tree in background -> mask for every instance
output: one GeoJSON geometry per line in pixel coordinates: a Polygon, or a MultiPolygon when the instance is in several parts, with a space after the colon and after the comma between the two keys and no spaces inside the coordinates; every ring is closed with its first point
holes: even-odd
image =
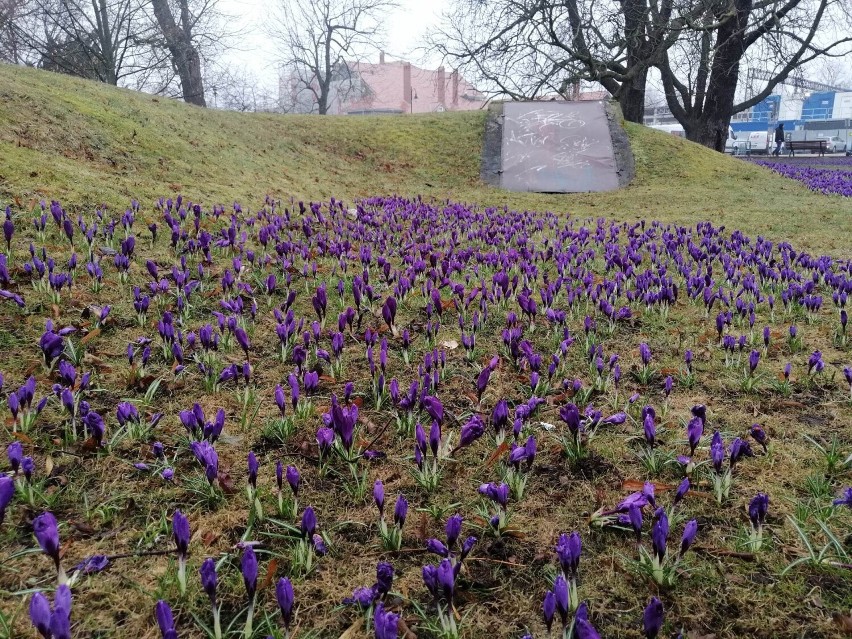
{"type": "Polygon", "coordinates": [[[354,86],[347,61],[380,49],[383,38],[381,15],[397,5],[393,0],[319,0],[308,2],[301,0],[279,0],[272,21],[270,34],[280,45],[282,67],[287,76],[282,81],[289,82],[292,101],[291,109],[327,114],[334,96],[343,98],[354,86]]]}
{"type": "Polygon", "coordinates": [[[29,65],[116,85],[122,80],[151,65],[149,43],[153,32],[144,26],[144,5],[138,0],[2,0],[5,10],[0,8],[0,51],[7,62],[29,65]]]}
{"type": "Polygon", "coordinates": [[[229,18],[218,11],[217,0],[0,0],[0,61],[27,65],[154,93],[180,97],[192,104],[205,106],[204,73],[215,74],[216,60],[237,33],[228,27],[229,18]]]}
{"type": "Polygon", "coordinates": [[[168,0],[149,0],[155,17],[169,54],[172,68],[179,79],[183,99],[188,103],[206,108],[201,56],[196,42],[197,36],[195,28],[205,8],[213,6],[215,2],[206,2],[201,5],[202,12],[191,12],[189,0],[179,0],[175,3],[168,0]]]}
{"type": "Polygon", "coordinates": [[[592,0],[455,0],[440,27],[428,37],[430,46],[455,64],[469,70],[498,92],[514,99],[531,99],[554,93],[567,98],[577,84],[587,80],[600,84],[619,102],[625,119],[636,122],[642,121],[648,72],[663,51],[671,45],[676,36],[670,28],[674,0],[648,3],[644,0],[622,0],[615,2],[592,0]]]}
{"type": "Polygon", "coordinates": [[[675,45],[666,50],[655,66],[659,68],[668,107],[683,127],[686,138],[723,152],[732,116],[757,104],[773,93],[775,88],[792,74],[813,62],[852,54],[852,23],[849,0],[704,0],[694,5],[701,10],[699,19],[685,21],[675,45]],[[762,71],[762,86],[750,87],[743,100],[737,101],[740,70],[746,66],[762,71]]]}
{"type": "Polygon", "coordinates": [[[852,36],[849,0],[454,0],[442,26],[429,37],[431,47],[458,65],[471,71],[498,93],[516,99],[531,99],[554,93],[568,98],[572,88],[583,81],[601,84],[618,101],[627,120],[642,123],[649,70],[656,69],[660,72],[667,103],[689,139],[723,151],[731,116],[762,101],[794,71],[815,60],[847,54],[852,36]],[[736,103],[740,67],[749,65],[769,71],[771,77],[755,92],[736,103]]]}

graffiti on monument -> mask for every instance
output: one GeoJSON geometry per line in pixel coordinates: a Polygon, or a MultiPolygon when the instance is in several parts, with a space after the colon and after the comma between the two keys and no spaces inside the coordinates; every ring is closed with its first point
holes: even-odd
{"type": "Polygon", "coordinates": [[[518,191],[567,192],[608,190],[618,187],[616,168],[605,109],[601,102],[574,102],[538,103],[507,103],[504,107],[503,136],[501,154],[501,187],[518,191]]]}

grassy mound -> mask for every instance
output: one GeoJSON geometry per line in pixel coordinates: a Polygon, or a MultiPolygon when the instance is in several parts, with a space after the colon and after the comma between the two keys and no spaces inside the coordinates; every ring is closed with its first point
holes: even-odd
{"type": "Polygon", "coordinates": [[[821,196],[768,171],[638,125],[627,124],[637,164],[637,176],[631,187],[614,193],[563,195],[514,194],[484,186],[478,179],[484,112],[395,117],[324,117],[233,113],[200,109],[174,101],[36,70],[0,65],[0,153],[4,159],[0,175],[0,197],[29,205],[41,198],[60,199],[65,206],[91,207],[102,202],[124,208],[132,196],[146,202],[165,194],[182,192],[193,201],[256,204],[267,194],[304,199],[350,198],[393,193],[453,198],[488,205],[568,212],[579,217],[604,215],[627,220],[645,217],[688,224],[705,219],[776,238],[796,237],[802,247],[815,252],[839,253],[852,247],[852,221],[848,199],[821,196]]]}

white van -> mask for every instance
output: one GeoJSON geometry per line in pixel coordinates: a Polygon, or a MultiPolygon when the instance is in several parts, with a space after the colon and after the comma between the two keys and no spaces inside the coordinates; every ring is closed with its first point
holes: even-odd
{"type": "Polygon", "coordinates": [[[753,131],[748,133],[748,140],[750,144],[750,152],[753,154],[768,154],[770,151],[770,133],[767,131],[753,131]]]}

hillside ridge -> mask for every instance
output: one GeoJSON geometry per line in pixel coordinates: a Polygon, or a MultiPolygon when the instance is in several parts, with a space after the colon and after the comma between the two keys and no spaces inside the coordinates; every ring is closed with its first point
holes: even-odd
{"type": "Polygon", "coordinates": [[[179,193],[205,204],[239,202],[252,208],[267,196],[316,200],[391,194],[455,199],[489,205],[567,212],[579,216],[606,216],[629,220],[650,218],[687,224],[706,219],[735,224],[747,232],[802,237],[805,246],[829,252],[852,249],[852,207],[848,200],[816,194],[765,169],[723,156],[678,138],[630,123],[625,124],[636,161],[636,178],[630,187],[613,193],[557,195],[507,193],[480,183],[479,168],[485,112],[392,116],[314,116],[241,113],[203,109],[168,99],[38,70],[0,64],[0,199],[26,209],[41,199],[59,199],[66,207],[125,206],[134,197],[147,204],[160,196],[179,193]]]}

